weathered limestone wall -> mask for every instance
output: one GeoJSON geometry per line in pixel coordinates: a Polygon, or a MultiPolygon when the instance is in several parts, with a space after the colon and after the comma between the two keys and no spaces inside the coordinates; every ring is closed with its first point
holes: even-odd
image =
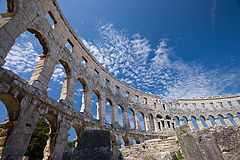
{"type": "Polygon", "coordinates": [[[195,132],[191,132],[189,128],[187,126],[183,125],[177,129],[177,134],[181,147],[183,153],[186,160],[200,160],[198,159],[205,160],[235,160],[240,159],[240,127],[217,127],[206,129],[199,131],[195,132]]]}

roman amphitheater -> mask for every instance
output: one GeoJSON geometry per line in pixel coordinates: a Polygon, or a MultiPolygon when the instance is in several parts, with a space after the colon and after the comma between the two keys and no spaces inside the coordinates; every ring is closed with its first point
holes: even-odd
{"type": "MultiPolygon", "coordinates": [[[[49,122],[51,129],[47,143],[44,150],[44,159],[51,159],[58,160],[62,159],[68,136],[68,132],[71,127],[75,129],[78,139],[82,131],[93,130],[103,130],[110,131],[111,147],[111,152],[120,149],[120,139],[123,139],[126,147],[137,146],[144,144],[151,143],[151,139],[156,139],[162,142],[167,140],[180,141],[177,145],[181,148],[185,159],[209,159],[230,159],[234,160],[240,157],[240,133],[238,125],[240,124],[240,95],[228,95],[212,97],[187,99],[163,100],[159,96],[143,92],[133,88],[121,82],[106,71],[85,47],[69,24],[62,12],[56,0],[7,0],[7,13],[1,13],[0,26],[0,63],[2,67],[6,63],[5,58],[18,37],[25,31],[31,32],[39,41],[43,48],[43,52],[31,78],[28,82],[10,70],[0,67],[0,99],[6,106],[8,113],[8,119],[1,124],[0,145],[0,154],[2,158],[12,157],[14,159],[22,159],[30,141],[36,123],[40,117],[45,117],[49,122]],[[54,100],[48,96],[48,84],[54,71],[54,67],[59,62],[64,66],[66,73],[60,99],[58,101],[54,100]],[[77,81],[80,81],[83,86],[82,109],[79,111],[73,109],[74,93],[74,88],[77,81]],[[93,117],[91,112],[92,102],[92,94],[96,93],[98,100],[97,118],[93,117]],[[111,104],[111,123],[106,123],[106,100],[111,104]],[[118,114],[118,106],[122,108],[123,126],[119,125],[118,114]],[[132,111],[134,118],[134,128],[130,127],[128,110],[132,111]],[[139,114],[141,114],[144,120],[144,130],[142,130],[140,125],[139,114]],[[53,27],[49,22],[45,17],[48,13],[54,23],[53,27]],[[65,46],[66,42],[70,44],[72,49],[70,50],[65,46]],[[137,144],[132,146],[133,139],[137,144]],[[92,76],[97,73],[98,76],[92,76]],[[208,157],[212,154],[212,158],[208,157]]],[[[126,151],[122,151],[124,156],[126,151]]]]}

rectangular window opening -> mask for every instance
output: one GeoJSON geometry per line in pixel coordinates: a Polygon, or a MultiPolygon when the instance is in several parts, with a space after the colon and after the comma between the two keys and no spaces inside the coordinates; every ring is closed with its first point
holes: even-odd
{"type": "Polygon", "coordinates": [[[144,104],[147,104],[147,98],[144,97],[144,104]]]}
{"type": "Polygon", "coordinates": [[[219,107],[223,107],[223,103],[222,102],[218,102],[219,107]]]}
{"type": "Polygon", "coordinates": [[[232,106],[232,102],[231,101],[227,101],[228,104],[231,108],[232,106]]]}
{"type": "Polygon", "coordinates": [[[119,93],[120,88],[117,86],[115,87],[116,93],[119,93]]]}
{"type": "Polygon", "coordinates": [[[135,95],[135,101],[138,102],[139,102],[139,96],[137,95],[135,95]]]}
{"type": "Polygon", "coordinates": [[[55,24],[57,24],[57,22],[54,17],[52,13],[49,11],[46,15],[45,17],[48,21],[54,30],[55,24]]]}
{"type": "Polygon", "coordinates": [[[126,97],[129,97],[130,94],[127,90],[126,93],[126,97]]]}
{"type": "Polygon", "coordinates": [[[96,70],[94,70],[94,78],[98,78],[99,76],[99,72],[96,70]]]}
{"type": "Polygon", "coordinates": [[[205,103],[203,103],[201,104],[203,108],[207,108],[205,107],[205,103]]]}
{"type": "Polygon", "coordinates": [[[106,81],[106,86],[108,87],[110,82],[107,78],[106,81]]]}
{"type": "Polygon", "coordinates": [[[68,38],[67,41],[65,45],[67,49],[71,52],[73,51],[74,44],[73,46],[73,44],[68,38]]]}
{"type": "Polygon", "coordinates": [[[81,60],[81,65],[84,66],[86,66],[87,62],[87,61],[83,56],[81,60]]]}
{"type": "Polygon", "coordinates": [[[198,108],[197,107],[196,103],[194,103],[192,104],[194,108],[198,108]]]}

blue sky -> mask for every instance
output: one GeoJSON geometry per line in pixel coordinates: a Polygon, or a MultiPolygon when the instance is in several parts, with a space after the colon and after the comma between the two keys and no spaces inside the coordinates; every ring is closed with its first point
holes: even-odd
{"type": "MultiPolygon", "coordinates": [[[[73,28],[86,46],[99,62],[112,74],[122,81],[138,89],[148,92],[160,95],[163,99],[185,98],[211,96],[226,94],[234,94],[240,92],[240,66],[239,62],[240,58],[240,0],[225,1],[223,0],[204,0],[200,1],[184,0],[173,0],[169,1],[163,0],[133,0],[129,1],[125,0],[118,1],[108,0],[57,0],[65,16],[73,28]]],[[[6,58],[6,63],[4,67],[12,70],[28,81],[38,61],[38,56],[42,53],[40,45],[33,35],[26,32],[19,37],[6,58]]],[[[62,85],[65,73],[61,65],[57,65],[53,76],[49,85],[48,94],[55,99],[59,99],[62,85]]],[[[79,109],[81,102],[81,85],[77,84],[75,99],[75,106],[79,109]]],[[[0,12],[4,12],[5,0],[0,0],[0,12]]]]}

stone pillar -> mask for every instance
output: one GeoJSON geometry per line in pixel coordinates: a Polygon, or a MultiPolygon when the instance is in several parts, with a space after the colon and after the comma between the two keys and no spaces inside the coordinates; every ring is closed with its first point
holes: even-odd
{"type": "Polygon", "coordinates": [[[57,61],[50,55],[52,54],[47,54],[49,55],[41,55],[38,64],[35,69],[31,78],[30,79],[29,84],[34,86],[39,89],[46,94],[47,94],[48,85],[52,76],[53,72],[54,72],[54,68],[57,63],[57,61]]]}
{"type": "Polygon", "coordinates": [[[224,120],[227,126],[233,126],[233,125],[229,119],[228,117],[224,117],[224,120]]]}
{"type": "Polygon", "coordinates": [[[158,127],[158,122],[156,117],[153,118],[154,124],[155,131],[154,129],[154,131],[158,133],[159,131],[160,133],[159,125],[158,127]]]}
{"type": "Polygon", "coordinates": [[[82,103],[81,112],[85,112],[86,114],[91,115],[92,101],[92,94],[93,92],[89,90],[84,90],[83,93],[84,97],[83,95],[84,101],[82,103]]]}
{"type": "Polygon", "coordinates": [[[237,125],[240,125],[240,120],[237,116],[233,118],[237,125]]]}
{"type": "Polygon", "coordinates": [[[100,110],[99,117],[102,122],[106,122],[106,100],[104,96],[102,94],[102,98],[98,101],[99,105],[100,109],[99,107],[100,110]]]}
{"type": "Polygon", "coordinates": [[[165,131],[166,129],[166,125],[165,120],[161,119],[160,121],[160,125],[161,131],[165,131]],[[162,124],[163,122],[164,124],[165,125],[162,124]]]}
{"type": "Polygon", "coordinates": [[[217,119],[214,119],[217,126],[223,126],[222,121],[221,123],[220,119],[216,118],[217,119]]]}
{"type": "Polygon", "coordinates": [[[64,82],[62,88],[60,100],[62,100],[66,102],[68,104],[72,106],[73,106],[74,100],[74,92],[75,80],[72,78],[74,77],[66,76],[64,80],[64,82]]]}
{"type": "Polygon", "coordinates": [[[191,130],[196,130],[194,125],[191,119],[190,121],[189,119],[188,124],[191,130]]]}
{"type": "Polygon", "coordinates": [[[148,120],[147,116],[143,115],[144,123],[146,133],[147,132],[149,131],[148,120]]]}
{"type": "Polygon", "coordinates": [[[209,119],[205,119],[207,120],[205,121],[208,127],[209,128],[213,126],[210,120],[209,119]]]}
{"type": "Polygon", "coordinates": [[[122,114],[123,118],[123,127],[127,128],[128,130],[130,126],[130,125],[128,113],[128,110],[127,109],[123,109],[123,116],[122,114]]]}
{"type": "Polygon", "coordinates": [[[201,130],[205,128],[204,125],[203,125],[201,120],[199,119],[200,120],[196,120],[196,122],[200,130],[201,130]]]}
{"type": "Polygon", "coordinates": [[[119,126],[118,115],[118,109],[116,104],[113,104],[111,107],[111,119],[113,126],[119,126]]]}
{"type": "Polygon", "coordinates": [[[133,114],[135,115],[133,115],[134,117],[134,122],[135,130],[140,130],[141,128],[140,123],[137,112],[135,110],[133,114]]]}
{"type": "Polygon", "coordinates": [[[26,150],[31,139],[32,134],[35,128],[35,125],[39,117],[39,115],[35,113],[36,106],[38,102],[29,97],[26,97],[21,101],[20,106],[21,110],[18,119],[18,121],[10,123],[12,127],[12,128],[11,132],[7,133],[8,135],[7,141],[5,142],[5,146],[3,149],[2,154],[2,158],[3,158],[9,155],[14,159],[21,159],[23,156],[26,150]]]}
{"type": "Polygon", "coordinates": [[[47,145],[44,150],[44,160],[49,160],[47,159],[56,160],[62,159],[63,154],[66,144],[67,146],[68,138],[68,131],[70,130],[71,126],[69,121],[65,120],[60,120],[62,121],[58,129],[54,131],[51,131],[50,135],[49,136],[49,140],[47,141],[47,145]]]}

